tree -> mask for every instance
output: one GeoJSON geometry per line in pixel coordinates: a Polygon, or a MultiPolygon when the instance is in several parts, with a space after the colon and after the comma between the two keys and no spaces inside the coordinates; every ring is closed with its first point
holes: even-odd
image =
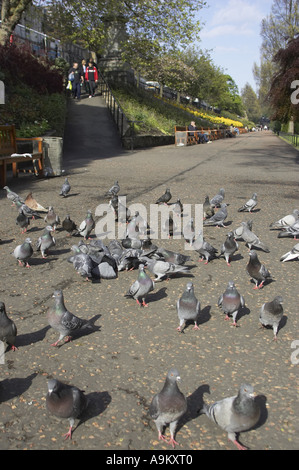
{"type": "Polygon", "coordinates": [[[16,26],[19,22],[23,13],[28,6],[32,4],[32,0],[2,0],[1,14],[0,37],[0,45],[4,45],[8,43],[11,35],[16,26]]]}
{"type": "Polygon", "coordinates": [[[254,122],[259,122],[259,121],[261,117],[261,110],[257,96],[255,92],[249,83],[246,83],[244,87],[241,91],[241,95],[244,107],[247,114],[248,119],[254,122]]]}
{"type": "Polygon", "coordinates": [[[299,102],[299,58],[298,54],[299,46],[299,34],[298,37],[290,41],[285,49],[280,49],[274,58],[275,63],[277,64],[279,69],[278,72],[273,79],[268,97],[273,110],[272,118],[285,123],[292,119],[299,122],[299,110],[298,106],[299,102]]]}
{"type": "Polygon", "coordinates": [[[261,35],[262,39],[261,54],[261,61],[260,65],[255,63],[253,67],[253,73],[258,89],[258,96],[263,114],[268,115],[270,112],[267,101],[267,96],[269,92],[272,78],[278,71],[278,64],[273,60],[275,55],[280,48],[285,48],[289,40],[293,39],[299,31],[299,0],[273,0],[270,15],[263,19],[261,25],[261,35]]]}

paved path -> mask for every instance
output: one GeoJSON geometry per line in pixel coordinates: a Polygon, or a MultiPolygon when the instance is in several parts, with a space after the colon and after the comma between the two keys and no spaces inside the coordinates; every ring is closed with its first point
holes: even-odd
{"type": "MultiPolygon", "coordinates": [[[[241,442],[253,449],[298,449],[298,365],[291,361],[293,341],[299,341],[298,324],[298,262],[280,264],[279,258],[295,244],[294,239],[277,239],[277,232],[269,230],[269,224],[298,207],[298,152],[270,133],[260,133],[194,147],[180,148],[170,146],[127,152],[122,150],[105,107],[99,97],[71,104],[70,126],[67,130],[64,162],[72,187],[70,196],[62,200],[58,195],[63,179],[35,180],[25,175],[9,185],[23,196],[29,191],[45,206],[52,205],[63,220],[67,213],[80,224],[88,208],[94,212],[99,203],[106,202],[104,194],[117,178],[123,195],[127,195],[127,204],[142,203],[148,208],[170,186],[174,201],[179,196],[184,203],[202,203],[206,194],[214,195],[220,187],[225,187],[229,216],[227,222],[229,228],[235,228],[243,220],[253,219],[253,229],[270,248],[270,253],[259,252],[259,256],[272,273],[275,280],[256,292],[245,271],[249,252],[242,241],[230,269],[222,258],[205,266],[192,254],[191,275],[177,276],[168,282],[162,281],[149,296],[147,309],[139,309],[134,301],[123,296],[136,277],[136,272],[122,272],[116,281],[84,282],[67,262],[71,245],[78,242],[78,238],[69,238],[59,229],[56,234],[57,244],[47,260],[42,260],[40,254],[34,253],[31,269],[20,268],[9,253],[24,239],[15,225],[16,212],[1,193],[0,211],[1,297],[18,328],[17,352],[8,351],[1,369],[0,396],[0,448],[5,449],[78,449],[135,450],[145,449],[158,451],[169,448],[166,444],[158,441],[154,423],[149,419],[147,411],[154,393],[161,389],[168,369],[172,366],[178,367],[182,380],[179,386],[188,400],[188,411],[177,431],[178,450],[233,449],[225,434],[205,417],[196,415],[203,397],[209,402],[234,394],[243,381],[254,385],[263,406],[262,419],[257,429],[240,435],[241,442]],[[45,406],[46,382],[50,376],[84,388],[90,400],[90,405],[70,442],[62,440],[68,424],[47,414],[45,406]],[[49,346],[58,336],[47,325],[46,314],[55,288],[63,289],[67,308],[82,318],[95,317],[99,330],[87,336],[82,336],[56,349],[49,346]],[[202,313],[198,332],[188,327],[183,335],[177,332],[176,302],[189,279],[195,284],[195,292],[201,303],[202,313]],[[237,287],[246,300],[246,308],[239,317],[237,329],[226,321],[217,307],[217,301],[230,279],[235,280],[237,287]],[[278,294],[283,294],[285,314],[277,342],[272,341],[273,331],[259,329],[258,314],[260,306],[278,294]],[[236,211],[254,191],[258,193],[258,210],[249,216],[236,211]]],[[[205,228],[205,238],[219,248],[228,229],[205,228]]],[[[43,219],[33,222],[29,234],[34,244],[44,226],[43,219]]],[[[167,240],[162,243],[171,249],[184,252],[184,240],[167,240]]]]}

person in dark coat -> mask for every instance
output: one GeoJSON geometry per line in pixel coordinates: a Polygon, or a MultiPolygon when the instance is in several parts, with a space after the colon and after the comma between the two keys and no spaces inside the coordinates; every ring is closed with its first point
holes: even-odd
{"type": "Polygon", "coordinates": [[[83,72],[81,66],[80,68],[78,62],[74,62],[68,73],[70,77],[68,77],[72,84],[72,95],[74,99],[76,99],[80,100],[81,94],[81,85],[83,82],[83,72]]]}

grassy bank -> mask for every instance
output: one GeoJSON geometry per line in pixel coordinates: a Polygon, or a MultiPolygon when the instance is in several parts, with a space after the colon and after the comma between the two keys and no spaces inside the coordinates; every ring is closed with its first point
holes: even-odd
{"type": "Polygon", "coordinates": [[[155,135],[173,135],[175,125],[182,126],[188,125],[192,119],[196,122],[197,127],[212,128],[223,126],[229,126],[232,124],[239,127],[247,125],[247,123],[234,116],[219,116],[215,113],[207,113],[195,107],[187,105],[176,104],[175,102],[163,99],[148,93],[129,88],[114,88],[113,93],[118,100],[122,108],[129,120],[138,121],[135,125],[136,133],[142,135],[148,134],[155,135]]]}

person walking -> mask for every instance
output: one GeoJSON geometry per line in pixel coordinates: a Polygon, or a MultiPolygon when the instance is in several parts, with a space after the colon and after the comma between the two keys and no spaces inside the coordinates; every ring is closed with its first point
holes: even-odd
{"type": "Polygon", "coordinates": [[[83,82],[83,74],[82,70],[79,66],[78,62],[74,62],[68,73],[69,73],[69,79],[72,83],[72,94],[74,99],[76,99],[80,100],[81,94],[81,85],[83,82]]]}
{"type": "Polygon", "coordinates": [[[90,60],[86,69],[85,75],[85,79],[88,84],[89,88],[89,98],[94,97],[95,93],[96,85],[98,81],[98,73],[97,69],[94,64],[93,61],[90,60]]]}

